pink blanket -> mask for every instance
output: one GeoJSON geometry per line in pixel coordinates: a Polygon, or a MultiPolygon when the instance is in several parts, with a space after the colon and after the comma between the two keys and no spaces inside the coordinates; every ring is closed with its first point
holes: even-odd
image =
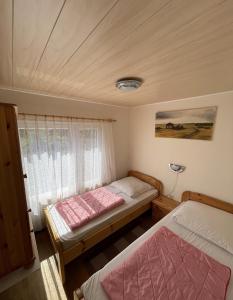
{"type": "Polygon", "coordinates": [[[85,224],[95,218],[120,205],[124,203],[124,199],[116,194],[113,193],[106,188],[102,187],[92,191],[79,195],[71,197],[63,201],[61,201],[56,204],[56,208],[65,221],[69,227],[73,230],[85,224]]]}
{"type": "Polygon", "coordinates": [[[110,300],[133,300],[137,299],[142,300],[151,300],[153,299],[166,300],[170,299],[175,300],[192,300],[196,299],[203,300],[220,300],[225,299],[227,287],[229,282],[231,272],[229,268],[223,265],[179,237],[165,227],[162,227],[139,248],[120,266],[105,277],[101,283],[110,300]]]}

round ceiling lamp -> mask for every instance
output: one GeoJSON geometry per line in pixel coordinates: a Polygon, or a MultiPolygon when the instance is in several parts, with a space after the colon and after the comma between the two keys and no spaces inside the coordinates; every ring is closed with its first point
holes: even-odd
{"type": "Polygon", "coordinates": [[[119,90],[127,92],[136,90],[137,89],[142,85],[143,81],[142,79],[138,78],[123,78],[116,81],[116,86],[119,90]]]}

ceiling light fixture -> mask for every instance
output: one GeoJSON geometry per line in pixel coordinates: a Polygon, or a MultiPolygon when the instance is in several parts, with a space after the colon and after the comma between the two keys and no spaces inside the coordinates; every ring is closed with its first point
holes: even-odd
{"type": "Polygon", "coordinates": [[[119,90],[129,92],[127,91],[132,91],[137,89],[142,85],[143,81],[141,78],[123,78],[116,81],[116,86],[119,90]]]}

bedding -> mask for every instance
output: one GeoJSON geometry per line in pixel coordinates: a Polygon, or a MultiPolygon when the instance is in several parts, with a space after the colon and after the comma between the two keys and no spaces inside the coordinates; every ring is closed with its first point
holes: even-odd
{"type": "MultiPolygon", "coordinates": [[[[85,300],[107,300],[108,298],[102,287],[100,283],[106,276],[108,274],[122,263],[126,259],[130,257],[135,250],[139,247],[158,230],[163,226],[165,226],[184,240],[188,242],[198,249],[202,251],[220,263],[230,268],[233,273],[233,255],[222,248],[182,226],[175,222],[173,218],[173,214],[181,208],[185,204],[183,203],[175,209],[166,216],[159,222],[152,227],[144,234],[118,255],[100,270],[91,276],[81,287],[85,300]]],[[[228,286],[226,296],[226,300],[233,300],[233,280],[231,276],[228,286]]]]}
{"type": "Polygon", "coordinates": [[[133,199],[120,191],[116,188],[109,185],[105,187],[125,200],[123,204],[115,208],[110,211],[75,230],[71,230],[64,220],[58,212],[55,205],[48,206],[48,211],[54,226],[55,226],[58,235],[64,249],[68,248],[76,243],[89,233],[93,233],[103,226],[117,219],[121,216],[129,214],[131,210],[141,206],[150,202],[158,195],[158,191],[154,188],[148,191],[133,199]]]}
{"type": "Polygon", "coordinates": [[[195,247],[185,241],[165,227],[162,227],[157,231],[140,246],[131,256],[115,269],[106,276],[101,283],[110,300],[116,300],[153,299],[212,299],[214,294],[216,300],[224,300],[231,272],[229,268],[221,264],[195,247]]]}
{"type": "Polygon", "coordinates": [[[117,181],[112,182],[110,185],[111,186],[116,188],[122,192],[130,197],[134,198],[149,190],[153,189],[153,187],[149,184],[140,180],[139,179],[135,177],[129,176],[130,177],[126,177],[117,181]]]}
{"type": "Polygon", "coordinates": [[[181,208],[173,214],[174,221],[200,236],[207,239],[211,242],[228,251],[233,255],[233,235],[232,231],[233,225],[233,214],[232,214],[210,206],[192,201],[188,201],[183,204],[181,208]]]}
{"type": "Polygon", "coordinates": [[[85,224],[98,217],[110,210],[118,206],[123,204],[124,200],[122,197],[110,191],[106,187],[101,187],[89,192],[71,197],[62,201],[57,202],[55,205],[56,208],[67,224],[71,230],[73,230],[84,225],[85,224]]]}

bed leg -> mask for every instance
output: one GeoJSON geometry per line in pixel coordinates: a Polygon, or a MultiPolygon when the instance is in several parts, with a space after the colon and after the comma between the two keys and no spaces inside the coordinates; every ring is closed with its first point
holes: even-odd
{"type": "Polygon", "coordinates": [[[65,282],[65,266],[64,261],[63,254],[59,246],[57,249],[58,250],[56,254],[57,263],[58,267],[58,271],[63,285],[65,282]]]}
{"type": "Polygon", "coordinates": [[[65,268],[64,264],[60,258],[59,256],[58,261],[58,268],[59,274],[63,285],[65,282],[65,268]]]}
{"type": "Polygon", "coordinates": [[[75,290],[73,294],[74,296],[74,300],[84,300],[84,297],[82,291],[80,289],[76,289],[78,290],[75,290]]]}

